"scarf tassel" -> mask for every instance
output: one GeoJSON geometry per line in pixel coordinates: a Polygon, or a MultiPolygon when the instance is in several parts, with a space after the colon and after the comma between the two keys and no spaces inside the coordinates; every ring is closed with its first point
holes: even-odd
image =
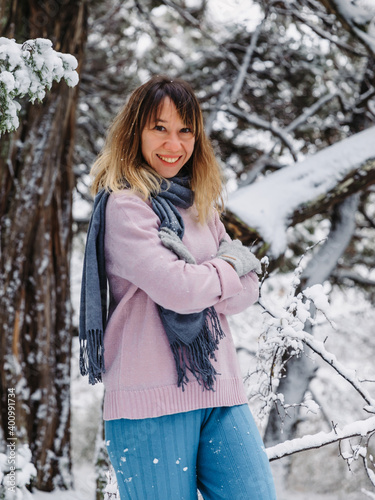
{"type": "Polygon", "coordinates": [[[212,307],[206,311],[206,316],[205,323],[200,333],[192,343],[185,344],[180,341],[175,341],[170,344],[173,355],[175,360],[178,378],[177,379],[177,384],[184,392],[184,387],[189,381],[187,374],[187,369],[192,373],[197,380],[205,389],[214,391],[213,386],[216,379],[216,375],[219,375],[211,363],[210,358],[216,361],[215,352],[218,348],[219,342],[225,335],[221,328],[220,322],[215,309],[212,307]]]}
{"type": "Polygon", "coordinates": [[[93,385],[102,381],[102,373],[105,373],[104,362],[104,335],[103,330],[88,330],[86,333],[86,340],[81,339],[80,344],[80,371],[81,375],[89,375],[89,383],[93,385]]]}

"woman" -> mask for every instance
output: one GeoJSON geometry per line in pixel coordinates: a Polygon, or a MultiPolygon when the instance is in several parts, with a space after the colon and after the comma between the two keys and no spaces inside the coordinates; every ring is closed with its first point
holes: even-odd
{"type": "Polygon", "coordinates": [[[115,119],[102,152],[93,167],[95,202],[86,245],[81,304],[80,336],[81,340],[81,372],[89,375],[90,384],[102,379],[105,385],[104,412],[106,443],[110,459],[116,472],[121,499],[155,499],[166,500],[197,499],[197,487],[205,499],[236,499],[269,500],[275,498],[272,476],[262,442],[249,410],[226,315],[238,313],[258,299],[259,260],[238,241],[231,241],[217,215],[221,205],[222,181],[219,168],[203,128],[202,113],[193,91],[185,81],[156,76],[137,89],[115,119]],[[107,279],[110,300],[107,320],[107,279]]]}

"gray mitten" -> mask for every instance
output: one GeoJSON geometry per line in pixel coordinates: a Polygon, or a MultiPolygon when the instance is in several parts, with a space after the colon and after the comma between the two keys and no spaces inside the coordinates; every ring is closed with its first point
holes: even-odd
{"type": "Polygon", "coordinates": [[[175,233],[169,228],[164,227],[159,231],[158,235],[162,242],[164,246],[173,252],[182,260],[190,264],[197,264],[195,259],[183,243],[176,233],[175,233]]]}
{"type": "Polygon", "coordinates": [[[239,276],[240,277],[245,275],[254,270],[256,273],[261,274],[262,270],[260,261],[256,257],[247,247],[243,246],[240,240],[236,240],[229,242],[225,240],[222,240],[219,247],[216,257],[221,258],[231,264],[239,276]]]}

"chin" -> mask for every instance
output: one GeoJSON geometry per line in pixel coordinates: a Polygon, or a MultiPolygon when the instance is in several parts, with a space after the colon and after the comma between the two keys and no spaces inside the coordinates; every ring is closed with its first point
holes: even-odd
{"type": "Polygon", "coordinates": [[[158,167],[153,167],[156,172],[163,177],[167,179],[171,178],[175,176],[180,172],[183,167],[184,166],[178,167],[173,167],[167,168],[169,167],[160,168],[160,166],[156,166],[158,167]]]}
{"type": "Polygon", "coordinates": [[[171,173],[173,172],[167,172],[163,174],[159,174],[161,175],[165,178],[168,179],[174,177],[179,173],[181,169],[178,170],[178,171],[171,173]]]}

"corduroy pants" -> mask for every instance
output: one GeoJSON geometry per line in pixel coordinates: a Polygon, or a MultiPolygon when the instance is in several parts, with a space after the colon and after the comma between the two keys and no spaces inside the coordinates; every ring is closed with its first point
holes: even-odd
{"type": "Polygon", "coordinates": [[[110,459],[116,473],[121,500],[197,500],[197,487],[205,500],[275,500],[276,496],[269,464],[260,435],[247,405],[211,408],[153,418],[134,420],[124,419],[105,421],[106,444],[110,459]]]}

